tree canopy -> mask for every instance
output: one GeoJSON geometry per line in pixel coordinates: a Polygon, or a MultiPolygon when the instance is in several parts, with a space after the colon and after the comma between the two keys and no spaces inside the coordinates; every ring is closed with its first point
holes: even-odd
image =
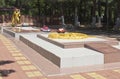
{"type": "MultiPolygon", "coordinates": [[[[106,24],[113,26],[111,25],[115,25],[116,18],[119,18],[120,16],[120,8],[119,3],[120,5],[120,0],[0,0],[0,7],[6,7],[4,8],[13,7],[17,7],[21,9],[22,14],[34,16],[36,15],[38,16],[53,17],[51,18],[56,17],[58,17],[58,20],[61,15],[64,15],[65,21],[67,23],[74,23],[74,19],[75,20],[77,17],[79,22],[80,21],[82,24],[94,22],[94,19],[92,19],[93,17],[96,18],[95,22],[101,21],[103,24],[108,25],[106,24]],[[76,18],[75,17],[76,15],[76,18]]],[[[4,13],[5,12],[1,12],[0,14],[4,13]]]]}

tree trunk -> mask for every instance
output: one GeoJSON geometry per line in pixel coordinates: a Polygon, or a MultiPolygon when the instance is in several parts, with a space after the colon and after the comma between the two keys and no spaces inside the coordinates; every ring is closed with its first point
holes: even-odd
{"type": "Polygon", "coordinates": [[[61,15],[62,25],[65,25],[64,15],[63,10],[63,2],[61,2],[61,15]]]}
{"type": "Polygon", "coordinates": [[[93,4],[92,11],[92,24],[91,22],[92,27],[96,27],[96,0],[93,0],[93,4]]]}
{"type": "Polygon", "coordinates": [[[98,0],[98,23],[97,27],[102,27],[101,20],[101,2],[102,1],[98,0]]]}
{"type": "Polygon", "coordinates": [[[107,30],[108,28],[108,24],[109,26],[108,19],[108,15],[109,17],[108,10],[108,0],[106,0],[105,5],[106,3],[105,8],[104,16],[104,20],[106,27],[107,30]]]}
{"type": "Polygon", "coordinates": [[[76,5],[75,8],[75,26],[78,26],[78,9],[76,5]]]}
{"type": "Polygon", "coordinates": [[[117,17],[116,21],[115,30],[119,30],[120,26],[120,0],[117,0],[117,17]]]}

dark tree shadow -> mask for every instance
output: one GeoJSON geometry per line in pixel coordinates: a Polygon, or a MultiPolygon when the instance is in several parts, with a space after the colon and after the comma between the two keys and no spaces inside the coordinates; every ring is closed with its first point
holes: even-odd
{"type": "Polygon", "coordinates": [[[0,70],[0,76],[5,77],[6,77],[10,74],[15,72],[16,71],[11,69],[9,70],[0,70]]]}
{"type": "MultiPolygon", "coordinates": [[[[5,77],[6,77],[10,74],[15,72],[16,71],[12,69],[6,70],[8,69],[1,69],[0,72],[0,76],[5,77]]],[[[1,60],[0,63],[0,67],[2,65],[14,63],[16,61],[6,60],[1,60]]]]}
{"type": "Polygon", "coordinates": [[[1,62],[0,60],[0,65],[11,64],[9,63],[14,63],[14,61],[8,60],[2,60],[1,62]]]}

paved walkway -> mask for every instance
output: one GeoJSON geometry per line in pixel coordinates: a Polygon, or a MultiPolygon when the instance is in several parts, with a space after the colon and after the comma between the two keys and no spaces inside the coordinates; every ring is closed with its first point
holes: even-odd
{"type": "Polygon", "coordinates": [[[120,68],[115,68],[107,70],[96,71],[92,72],[78,73],[66,75],[47,76],[45,75],[44,74],[38,67],[37,69],[37,66],[33,64],[33,62],[29,60],[15,44],[9,39],[3,35],[0,34],[0,79],[120,79],[120,68]]]}

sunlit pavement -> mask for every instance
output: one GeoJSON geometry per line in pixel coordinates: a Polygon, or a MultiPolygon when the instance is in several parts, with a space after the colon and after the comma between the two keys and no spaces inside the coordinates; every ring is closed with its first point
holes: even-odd
{"type": "MultiPolygon", "coordinates": [[[[8,37],[3,36],[5,35],[0,34],[0,79],[119,79],[120,77],[120,68],[118,67],[119,68],[114,68],[114,67],[110,69],[98,71],[86,72],[80,73],[66,74],[60,75],[48,76],[44,74],[42,70],[41,70],[34,64],[33,64],[34,62],[32,61],[21,52],[24,52],[20,50],[18,46],[15,46],[17,45],[13,43],[20,43],[14,40],[10,40],[12,39],[8,37]]],[[[25,51],[31,52],[25,48],[23,48],[27,50],[25,51]]],[[[116,64],[119,65],[120,65],[120,63],[116,64]]]]}

